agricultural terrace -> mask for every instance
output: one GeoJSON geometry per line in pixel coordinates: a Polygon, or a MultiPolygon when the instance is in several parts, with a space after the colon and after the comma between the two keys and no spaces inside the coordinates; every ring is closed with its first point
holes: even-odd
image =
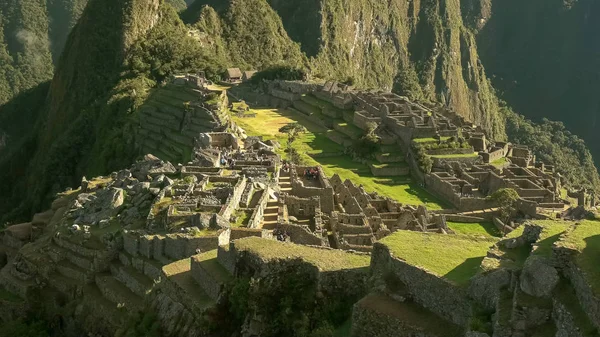
{"type": "Polygon", "coordinates": [[[365,254],[358,254],[339,250],[327,249],[323,249],[270,240],[266,240],[255,237],[251,237],[234,241],[236,251],[248,251],[256,254],[266,261],[275,260],[283,258],[298,258],[314,265],[322,271],[332,271],[346,269],[367,268],[370,264],[370,256],[365,254]]]}
{"type": "Polygon", "coordinates": [[[489,222],[468,223],[464,223],[447,221],[447,226],[457,234],[471,235],[491,237],[501,237],[502,235],[498,229],[493,223],[489,222]]]}
{"type": "Polygon", "coordinates": [[[302,165],[321,165],[328,176],[337,174],[343,179],[349,179],[358,185],[363,185],[366,191],[373,192],[389,197],[402,203],[415,205],[424,204],[430,209],[434,210],[444,208],[445,203],[420,187],[407,176],[393,177],[374,177],[368,165],[353,161],[349,155],[344,154],[342,146],[327,138],[326,133],[331,131],[324,126],[315,124],[305,116],[298,112],[286,109],[253,109],[252,112],[256,113],[256,118],[241,118],[234,115],[231,117],[240,127],[244,128],[249,136],[262,136],[266,139],[276,139],[282,146],[279,150],[281,155],[285,158],[284,145],[288,139],[278,131],[284,125],[295,122],[301,123],[308,131],[300,136],[293,145],[301,156],[302,165]]]}
{"type": "Polygon", "coordinates": [[[379,241],[389,248],[394,257],[404,260],[411,265],[421,267],[434,274],[458,285],[466,285],[471,277],[478,273],[481,262],[490,248],[499,239],[460,235],[448,235],[407,231],[398,231],[379,241]]]}

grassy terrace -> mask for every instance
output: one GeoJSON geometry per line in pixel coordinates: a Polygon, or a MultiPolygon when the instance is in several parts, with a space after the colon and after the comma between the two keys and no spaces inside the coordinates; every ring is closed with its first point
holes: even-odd
{"type": "Polygon", "coordinates": [[[412,265],[424,268],[430,272],[460,286],[468,284],[470,278],[478,272],[480,264],[490,248],[497,240],[493,238],[484,238],[462,235],[446,235],[431,233],[425,233],[405,231],[399,231],[379,241],[388,247],[394,256],[403,260],[412,265]]]}
{"type": "Polygon", "coordinates": [[[217,261],[217,249],[191,257],[193,261],[200,264],[204,270],[205,270],[222,282],[227,282],[232,278],[225,268],[217,261]]]}
{"type": "Polygon", "coordinates": [[[299,258],[318,267],[322,271],[332,271],[346,269],[367,268],[370,264],[370,256],[350,253],[339,250],[331,250],[315,248],[288,243],[283,243],[276,241],[263,239],[255,237],[250,237],[235,241],[234,243],[236,250],[253,252],[265,260],[287,259],[292,258],[299,258]]]}
{"type": "Polygon", "coordinates": [[[474,158],[478,156],[478,153],[474,153],[476,152],[469,154],[456,154],[438,155],[432,155],[429,157],[436,158],[444,159],[451,158],[474,158]]]}
{"type": "MultiPolygon", "coordinates": [[[[415,143],[419,144],[430,143],[437,143],[438,141],[437,139],[433,138],[414,138],[412,141],[415,143]]],[[[446,141],[451,138],[449,137],[441,137],[441,141],[446,141]]]]}
{"type": "MultiPolygon", "coordinates": [[[[415,205],[424,204],[432,210],[448,207],[444,202],[430,194],[416,184],[411,181],[409,177],[376,177],[371,174],[370,168],[366,165],[352,161],[350,157],[343,154],[343,147],[328,139],[325,135],[328,129],[321,125],[316,125],[305,116],[299,113],[283,109],[253,109],[257,114],[257,118],[238,118],[234,116],[232,118],[238,125],[245,129],[249,136],[262,136],[268,139],[277,139],[283,146],[286,142],[286,137],[278,132],[279,128],[289,123],[300,122],[307,128],[308,132],[304,134],[293,144],[300,154],[303,164],[310,165],[321,165],[328,176],[338,173],[342,179],[349,179],[356,184],[362,184],[366,191],[379,193],[403,203],[415,205]]],[[[285,158],[285,153],[280,148],[281,153],[285,158]]]]}
{"type": "Polygon", "coordinates": [[[552,246],[559,238],[570,226],[574,224],[573,222],[562,221],[554,220],[538,220],[533,223],[540,225],[544,227],[537,244],[537,247],[532,254],[545,256],[550,257],[552,254],[552,246]]]}
{"type": "Polygon", "coordinates": [[[563,237],[559,245],[578,250],[581,253],[576,256],[576,262],[584,273],[586,279],[596,294],[600,294],[600,268],[598,268],[598,261],[600,257],[600,222],[587,220],[581,222],[571,231],[566,233],[563,237]]]}
{"type": "Polygon", "coordinates": [[[491,222],[471,223],[464,223],[454,222],[448,221],[447,224],[449,228],[453,230],[456,234],[473,235],[483,236],[490,237],[500,237],[502,236],[499,230],[491,222]]]}
{"type": "Polygon", "coordinates": [[[501,168],[505,166],[508,162],[507,158],[503,157],[490,163],[492,165],[498,168],[501,168]]]}

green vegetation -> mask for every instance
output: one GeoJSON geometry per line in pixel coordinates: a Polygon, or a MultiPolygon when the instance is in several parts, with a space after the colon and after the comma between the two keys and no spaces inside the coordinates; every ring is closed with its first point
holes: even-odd
{"type": "Polygon", "coordinates": [[[486,255],[489,249],[497,240],[492,238],[480,238],[472,236],[458,235],[444,235],[432,233],[422,233],[406,231],[399,231],[379,241],[389,248],[393,256],[404,260],[409,264],[423,268],[436,275],[444,278],[458,285],[466,285],[471,277],[477,273],[481,262],[486,255]]]}
{"type": "Polygon", "coordinates": [[[237,218],[236,223],[232,223],[232,227],[245,227],[248,223],[252,214],[252,213],[248,211],[238,210],[234,213],[237,218]]]}
{"type": "MultiPolygon", "coordinates": [[[[543,0],[536,0],[526,3],[516,0],[494,0],[487,9],[493,13],[473,11],[473,21],[480,29],[477,35],[478,48],[487,73],[491,75],[492,83],[516,111],[537,122],[545,118],[564,122],[570,131],[584,139],[590,148],[596,163],[600,165],[600,135],[597,122],[599,115],[596,94],[600,88],[600,80],[592,69],[598,69],[598,60],[593,53],[600,45],[592,32],[597,31],[597,25],[588,25],[586,19],[591,14],[598,18],[598,11],[593,0],[547,2],[543,0]],[[491,18],[483,24],[482,17],[491,18]]],[[[569,176],[569,182],[576,183],[586,181],[590,183],[597,180],[588,151],[580,152],[581,145],[558,142],[548,143],[547,138],[559,139],[567,134],[562,130],[561,134],[548,133],[541,137],[532,137],[533,142],[527,145],[535,147],[539,159],[544,152],[557,160],[554,162],[575,173],[569,176]]],[[[511,128],[508,120],[507,131],[510,137],[511,128]]],[[[599,184],[593,183],[597,190],[599,184]]]]}
{"type": "Polygon", "coordinates": [[[283,126],[278,130],[281,133],[285,134],[287,138],[286,147],[286,151],[288,155],[288,160],[292,162],[297,164],[299,161],[299,155],[297,151],[294,147],[293,144],[298,137],[302,134],[306,132],[307,130],[303,125],[297,122],[293,122],[295,123],[290,123],[283,126]]]}
{"type": "Polygon", "coordinates": [[[438,155],[432,155],[429,157],[436,158],[474,158],[478,156],[478,154],[476,153],[472,153],[468,154],[456,154],[438,155]]]}
{"type": "Polygon", "coordinates": [[[540,235],[538,242],[536,243],[537,247],[532,254],[547,256],[545,257],[552,257],[552,247],[553,245],[568,228],[574,224],[573,222],[569,222],[558,220],[537,220],[532,223],[543,226],[543,229],[540,235]]]}
{"type": "Polygon", "coordinates": [[[449,228],[453,230],[456,234],[475,235],[479,235],[493,237],[498,237],[502,236],[497,227],[490,222],[470,223],[466,223],[454,222],[448,221],[447,224],[449,228]]]}
{"type": "Polygon", "coordinates": [[[0,337],[49,337],[54,335],[51,330],[48,322],[38,317],[23,317],[20,319],[12,321],[0,322],[0,337]]]}
{"type": "Polygon", "coordinates": [[[19,302],[23,300],[18,296],[6,290],[1,286],[0,287],[0,301],[19,302]]]}
{"type": "MultiPolygon", "coordinates": [[[[248,135],[255,136],[263,136],[267,139],[276,139],[281,143],[285,143],[286,139],[279,134],[278,129],[288,124],[297,122],[306,127],[307,131],[299,136],[292,145],[299,155],[299,162],[304,165],[321,165],[328,176],[338,174],[343,180],[349,179],[358,185],[362,185],[369,192],[377,192],[400,202],[413,205],[425,204],[429,209],[442,209],[446,205],[443,201],[432,195],[406,177],[377,177],[373,176],[368,166],[354,161],[348,156],[343,155],[343,147],[333,142],[325,136],[327,129],[308,120],[306,116],[290,110],[277,109],[253,109],[257,114],[256,118],[240,118],[232,117],[238,125],[245,129],[248,135]]],[[[382,146],[382,151],[397,150],[397,147],[389,148],[382,146]]]]}
{"type": "Polygon", "coordinates": [[[433,138],[416,138],[412,139],[412,142],[415,143],[419,144],[428,143],[439,143],[440,141],[444,142],[450,139],[450,137],[440,137],[440,140],[433,138]]]}
{"type": "MultiPolygon", "coordinates": [[[[301,53],[299,45],[291,40],[287,35],[284,29],[280,18],[274,10],[263,0],[234,1],[226,0],[217,2],[210,0],[198,0],[183,13],[182,17],[186,23],[190,24],[201,33],[209,38],[207,46],[214,53],[231,65],[235,65],[245,70],[262,70],[272,67],[283,67],[303,68],[305,63],[305,56],[301,53]]],[[[282,73],[278,70],[274,70],[278,74],[282,73]]]]}
{"type": "Polygon", "coordinates": [[[564,176],[569,186],[575,187],[580,186],[594,189],[596,193],[600,193],[600,179],[591,154],[583,140],[569,131],[562,122],[551,121],[545,118],[539,123],[535,123],[515,113],[508,108],[504,108],[504,114],[507,120],[506,125],[507,133],[512,142],[528,146],[539,160],[551,165],[555,165],[556,170],[564,176]]]}
{"type": "Polygon", "coordinates": [[[338,250],[327,250],[269,240],[260,239],[260,238],[251,237],[235,241],[236,250],[241,251],[250,251],[258,255],[265,260],[275,260],[283,257],[288,258],[298,258],[316,266],[322,271],[332,271],[346,269],[365,268],[369,266],[371,258],[367,255],[360,255],[338,250]]]}
{"type": "Polygon", "coordinates": [[[128,319],[126,321],[126,325],[115,335],[118,337],[156,337],[163,336],[163,333],[160,328],[160,323],[157,317],[154,313],[146,311],[148,312],[139,312],[133,315],[128,319]]]}
{"type": "Polygon", "coordinates": [[[499,217],[503,222],[507,223],[516,211],[516,202],[518,201],[519,197],[518,193],[514,189],[510,188],[504,188],[498,190],[488,197],[490,199],[498,203],[499,211],[500,215],[499,217]]]}
{"type": "Polygon", "coordinates": [[[508,161],[505,156],[501,158],[496,160],[490,163],[492,165],[498,168],[504,167],[508,162],[508,161]]]}
{"type": "Polygon", "coordinates": [[[252,77],[251,82],[255,84],[260,84],[264,80],[301,80],[305,79],[307,75],[305,71],[302,69],[290,66],[282,65],[276,65],[278,66],[273,66],[258,72],[252,77]]]}
{"type": "Polygon", "coordinates": [[[374,124],[368,126],[367,130],[363,132],[361,129],[357,131],[363,133],[362,136],[353,142],[351,149],[354,155],[360,158],[373,158],[375,154],[379,152],[381,148],[380,139],[375,133],[376,128],[376,124],[372,123],[374,124]]]}
{"type": "Polygon", "coordinates": [[[597,259],[600,254],[600,222],[594,221],[586,220],[581,222],[565,234],[559,245],[567,247],[580,251],[575,258],[576,263],[583,271],[586,279],[596,294],[600,294],[600,270],[597,266],[597,259]]]}

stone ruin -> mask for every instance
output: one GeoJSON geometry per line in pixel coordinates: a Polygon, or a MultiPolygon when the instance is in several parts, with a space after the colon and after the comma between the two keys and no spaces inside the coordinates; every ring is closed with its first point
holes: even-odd
{"type": "MultiPolygon", "coordinates": [[[[500,188],[514,188],[521,198],[519,205],[520,211],[529,216],[536,216],[538,209],[562,209],[567,201],[560,199],[561,179],[552,166],[537,162],[535,156],[527,147],[506,142],[495,142],[487,138],[482,129],[442,106],[426,106],[393,93],[378,91],[358,91],[348,86],[333,82],[318,85],[301,82],[274,81],[268,83],[267,92],[271,95],[297,103],[305,95],[310,94],[338,109],[334,111],[325,107],[319,112],[328,118],[341,118],[359,128],[365,130],[372,125],[377,125],[376,132],[385,146],[397,146],[401,152],[406,153],[407,167],[392,167],[380,168],[370,165],[373,175],[404,175],[409,173],[430,192],[445,199],[460,211],[472,211],[495,207],[485,198],[500,188]],[[424,152],[434,160],[432,172],[421,172],[417,162],[416,147],[429,144],[424,152]],[[346,111],[342,117],[339,111],[346,111]]],[[[327,137],[340,144],[349,145],[332,131],[327,137]]],[[[385,166],[388,157],[380,157],[379,161],[385,166]]],[[[585,204],[585,197],[578,198],[585,204]]]]}

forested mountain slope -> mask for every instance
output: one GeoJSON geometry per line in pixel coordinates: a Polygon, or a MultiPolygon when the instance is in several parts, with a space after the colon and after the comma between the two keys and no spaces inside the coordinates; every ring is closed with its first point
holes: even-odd
{"type": "MultiPolygon", "coordinates": [[[[499,113],[497,99],[480,63],[474,35],[463,24],[459,0],[440,1],[436,0],[416,1],[379,1],[357,0],[350,1],[328,0],[275,0],[229,1],[199,0],[183,15],[188,22],[200,19],[200,30],[204,26],[203,22],[214,10],[218,13],[225,31],[223,35],[230,52],[235,55],[238,49],[244,52],[245,44],[252,42],[250,31],[261,19],[251,20],[252,13],[271,12],[264,8],[267,2],[279,16],[263,15],[263,24],[269,26],[278,25],[281,20],[288,36],[299,44],[310,61],[309,65],[315,77],[348,81],[360,87],[391,89],[414,98],[441,101],[447,104],[461,114],[486,128],[497,139],[505,138],[503,121],[499,113]],[[244,25],[246,29],[235,29],[244,25]]],[[[218,37],[218,31],[205,29],[209,35],[218,37]]],[[[274,47],[283,48],[289,43],[283,40],[274,47]]]]}
{"type": "Polygon", "coordinates": [[[14,95],[24,90],[30,89],[42,82],[52,78],[53,70],[53,60],[57,60],[63,48],[70,30],[75,24],[82,12],[87,0],[7,0],[0,3],[0,104],[4,103],[14,95]]]}
{"type": "Polygon", "coordinates": [[[600,85],[600,2],[593,0],[534,0],[528,1],[506,0],[472,0],[472,21],[477,31],[477,39],[481,58],[495,87],[517,112],[536,120],[544,118],[563,121],[568,128],[585,140],[595,157],[596,163],[600,163],[600,133],[597,129],[600,125],[600,100],[598,96],[600,85]]]}

